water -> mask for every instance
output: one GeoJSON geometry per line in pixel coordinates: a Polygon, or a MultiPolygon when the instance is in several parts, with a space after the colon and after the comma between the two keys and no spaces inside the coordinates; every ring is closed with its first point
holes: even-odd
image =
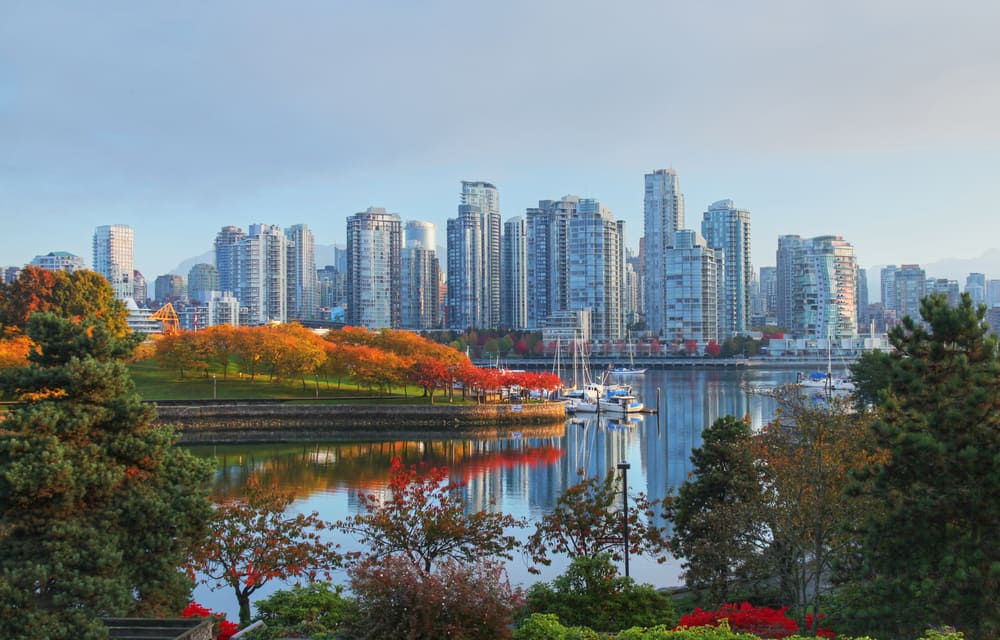
{"type": "MultiPolygon", "coordinates": [[[[325,520],[338,520],[358,512],[358,492],[376,493],[386,486],[392,457],[401,456],[404,462],[446,466],[454,480],[464,481],[465,500],[471,509],[493,508],[535,521],[551,510],[563,489],[579,481],[578,469],[600,478],[623,461],[630,463],[628,478],[630,494],[643,492],[652,498],[662,498],[686,480],[691,470],[690,451],[701,444],[701,431],[719,417],[729,415],[749,418],[752,428],[759,428],[774,415],[775,400],[761,395],[748,395],[740,389],[741,380],[751,387],[782,384],[794,381],[795,371],[719,370],[686,369],[657,371],[625,378],[648,408],[658,406],[658,413],[631,416],[620,425],[603,415],[579,414],[576,421],[553,428],[515,432],[507,437],[487,440],[462,438],[319,443],[315,442],[191,447],[194,454],[215,459],[214,493],[238,493],[251,473],[295,492],[296,500],[291,508],[303,512],[317,511],[325,520]]],[[[681,584],[679,563],[673,559],[662,565],[634,555],[630,561],[630,573],[637,581],[663,587],[681,584]]],[[[512,583],[526,585],[539,580],[550,580],[564,570],[567,562],[556,560],[538,576],[528,573],[528,563],[518,555],[507,566],[512,583]]],[[[224,588],[214,592],[200,585],[194,594],[197,601],[236,620],[238,611],[233,594],[224,588]]],[[[253,597],[258,600],[284,585],[270,582],[253,597]]],[[[347,549],[357,547],[350,538],[330,537],[347,549]]],[[[347,582],[343,570],[334,574],[334,582],[347,582]]],[[[534,527],[527,528],[520,535],[525,538],[534,527]]]]}

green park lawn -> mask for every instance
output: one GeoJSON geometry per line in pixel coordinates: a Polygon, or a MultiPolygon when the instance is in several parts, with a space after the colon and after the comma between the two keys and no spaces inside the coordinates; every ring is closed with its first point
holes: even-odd
{"type": "MultiPolygon", "coordinates": [[[[393,388],[391,394],[384,394],[380,397],[377,391],[358,387],[348,378],[327,381],[319,378],[317,394],[317,379],[306,379],[304,388],[301,380],[269,380],[268,376],[258,375],[252,383],[249,377],[231,372],[225,378],[220,371],[206,374],[202,372],[188,373],[182,379],[176,370],[167,370],[160,367],[154,357],[137,363],[130,364],[129,369],[139,394],[146,400],[213,400],[266,399],[331,403],[338,403],[363,400],[384,403],[429,404],[429,399],[424,397],[422,388],[410,386],[405,391],[397,386],[393,388]]],[[[436,391],[435,403],[448,402],[442,391],[436,391]]],[[[456,396],[453,401],[460,402],[460,397],[456,396]]]]}

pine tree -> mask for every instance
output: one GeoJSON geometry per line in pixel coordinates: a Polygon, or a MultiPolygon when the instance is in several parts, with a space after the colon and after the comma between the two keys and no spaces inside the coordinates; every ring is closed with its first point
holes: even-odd
{"type": "Polygon", "coordinates": [[[943,295],[929,296],[921,305],[922,323],[909,318],[889,335],[895,351],[880,363],[888,365],[885,385],[878,396],[879,407],[875,430],[878,443],[890,453],[886,463],[870,465],[861,477],[868,488],[862,491],[880,504],[865,524],[860,560],[843,591],[849,618],[860,629],[883,638],[914,637],[927,628],[951,625],[975,638],[997,637],[1000,632],[1000,474],[1000,370],[996,340],[984,321],[986,307],[975,308],[966,293],[957,308],[949,307],[943,295]]]}
{"type": "Polygon", "coordinates": [[[0,425],[0,568],[0,638],[98,638],[106,635],[101,616],[177,615],[188,601],[193,581],[182,569],[191,550],[203,541],[211,508],[206,492],[208,470],[201,462],[174,446],[174,431],[154,426],[155,410],[141,403],[122,360],[135,348],[136,340],[93,316],[71,320],[49,313],[36,313],[28,320],[26,331],[37,346],[27,366],[5,370],[0,377],[2,392],[19,401],[0,425]]]}
{"type": "Polygon", "coordinates": [[[707,592],[710,599],[716,604],[727,603],[732,583],[748,578],[766,540],[761,477],[755,463],[749,424],[732,416],[723,416],[702,433],[703,445],[693,450],[691,459],[694,466],[692,477],[681,486],[671,508],[671,519],[674,527],[671,547],[674,555],[684,560],[685,580],[689,587],[707,592]]]}

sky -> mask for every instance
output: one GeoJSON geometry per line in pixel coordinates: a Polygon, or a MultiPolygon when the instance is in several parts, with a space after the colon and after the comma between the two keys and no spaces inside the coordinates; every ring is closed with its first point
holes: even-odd
{"type": "Polygon", "coordinates": [[[461,179],[495,183],[505,221],[544,200],[571,194],[598,199],[627,224],[627,244],[635,249],[642,234],[643,174],[673,166],[685,196],[687,228],[697,228],[708,204],[727,197],[751,212],[754,264],[773,265],[778,235],[840,235],[853,244],[861,267],[976,257],[1000,245],[1000,3],[900,1],[528,1],[480,2],[299,0],[279,3],[248,0],[79,2],[0,0],[0,265],[19,265],[50,251],[70,251],[90,260],[93,229],[108,223],[135,227],[136,266],[150,281],[210,247],[223,225],[308,223],[319,244],[344,243],[347,217],[372,206],[438,225],[438,243],[444,245],[446,219],[456,216],[461,179]]]}

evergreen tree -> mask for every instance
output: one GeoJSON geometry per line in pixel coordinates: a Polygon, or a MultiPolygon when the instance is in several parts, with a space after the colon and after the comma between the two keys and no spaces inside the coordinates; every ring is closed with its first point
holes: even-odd
{"type": "Polygon", "coordinates": [[[155,409],[142,405],[122,360],[133,350],[137,340],[117,333],[113,325],[91,316],[71,320],[43,311],[28,318],[26,331],[38,348],[29,355],[29,366],[7,369],[0,376],[0,388],[19,401],[0,425],[0,603],[0,638],[101,638],[107,633],[99,619],[104,616],[178,615],[188,601],[193,581],[181,568],[190,552],[203,541],[212,507],[206,496],[207,472],[205,465],[175,446],[174,431],[154,426],[155,409]]]}
{"type": "Polygon", "coordinates": [[[766,540],[761,479],[755,460],[751,434],[747,423],[732,416],[723,416],[702,433],[703,445],[692,452],[693,476],[681,486],[670,510],[674,529],[671,547],[674,555],[684,560],[685,580],[690,588],[706,592],[713,603],[720,604],[728,601],[732,583],[748,578],[766,540]]]}
{"type": "Polygon", "coordinates": [[[863,525],[864,536],[859,561],[843,590],[845,607],[851,614],[844,621],[883,638],[913,637],[926,628],[951,625],[975,638],[997,637],[1000,632],[1000,473],[1000,370],[996,337],[989,334],[984,307],[975,308],[966,293],[957,308],[949,307],[944,295],[929,296],[920,306],[924,324],[907,317],[889,336],[895,350],[878,364],[889,366],[879,376],[888,381],[881,391],[875,431],[877,442],[890,453],[886,462],[866,466],[861,478],[869,482],[858,491],[875,499],[879,505],[863,525]]]}

